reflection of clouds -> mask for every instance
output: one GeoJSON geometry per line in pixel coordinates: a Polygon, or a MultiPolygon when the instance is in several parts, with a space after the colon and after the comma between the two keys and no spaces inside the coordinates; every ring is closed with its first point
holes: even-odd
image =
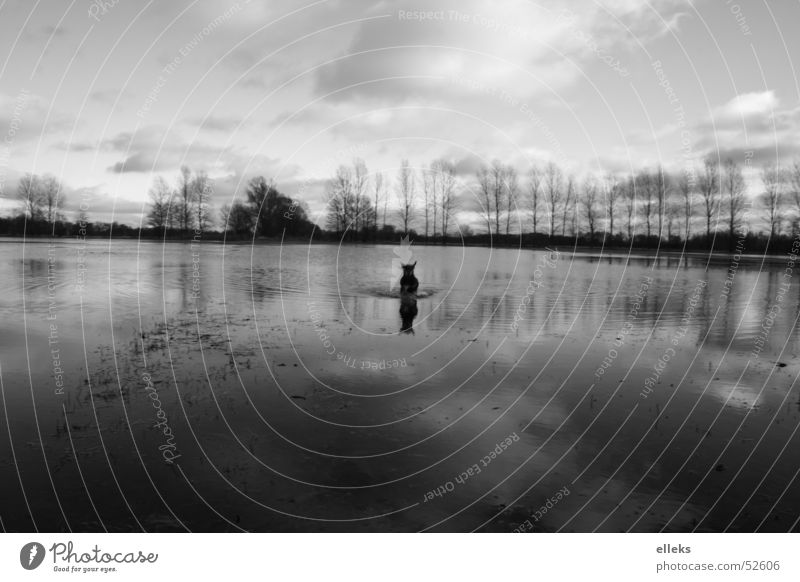
{"type": "Polygon", "coordinates": [[[761,385],[748,385],[744,379],[738,383],[719,380],[713,380],[708,386],[706,394],[716,399],[720,405],[724,405],[740,407],[747,409],[761,405],[765,398],[764,393],[758,394],[762,389],[761,385]]]}
{"type": "MultiPolygon", "coordinates": [[[[689,372],[690,383],[676,385],[697,352],[694,342],[706,324],[696,321],[665,377],[656,396],[632,412],[643,378],[672,337],[702,270],[678,270],[679,281],[666,299],[673,273],[660,271],[636,321],[636,334],[648,334],[661,308],[665,308],[644,358],[634,366],[631,361],[640,346],[632,336],[612,369],[619,377],[605,378],[588,392],[590,376],[629,312],[649,263],[609,263],[578,257],[555,270],[543,270],[544,284],[535,294],[528,328],[517,340],[493,322],[510,322],[538,261],[537,253],[470,248],[461,267],[463,248],[422,248],[420,286],[436,292],[419,300],[416,336],[397,335],[398,297],[386,295],[384,271],[393,254],[390,247],[230,246],[200,245],[203,302],[210,307],[196,323],[190,302],[193,274],[191,245],[113,242],[110,258],[107,241],[86,241],[89,281],[85,298],[89,342],[108,347],[109,308],[113,308],[116,342],[130,347],[119,351],[125,381],[140,344],[166,379],[172,365],[192,423],[198,422],[198,438],[219,458],[245,468],[248,483],[284,480],[260,472],[246,448],[292,476],[342,486],[370,484],[440,464],[406,481],[368,491],[326,492],[326,510],[336,517],[420,501],[424,491],[458,475],[513,431],[522,437],[483,472],[432,509],[418,507],[418,529],[468,505],[518,468],[516,474],[463,514],[442,527],[469,529],[510,505],[487,529],[500,529],[535,509],[566,484],[574,493],[547,514],[541,529],[621,529],[652,530],[661,528],[694,488],[696,477],[728,442],[746,407],[759,404],[764,412],[790,380],[791,362],[759,399],[757,378],[770,366],[763,358],[753,376],[733,385],[745,362],[729,353],[716,372],[739,315],[762,310],[775,289],[764,274],[754,302],[746,303],[754,272],[743,269],[729,307],[730,325],[713,324],[722,330],[689,372]],[[303,446],[333,454],[376,454],[431,439],[402,452],[371,460],[318,459],[268,432],[250,405],[303,446]],[[199,341],[214,390],[221,389],[219,403],[247,444],[244,448],[224,433],[202,375],[199,341]],[[346,359],[326,353],[307,307],[309,285],[327,332],[346,359]],[[710,380],[707,391],[678,438],[651,470],[651,466],[710,380]],[[700,453],[650,510],[645,511],[698,442],[700,453]],[[665,405],[674,389],[675,399],[641,447],[614,473],[665,405]],[[403,358],[406,367],[361,370],[361,361],[379,362],[403,358]],[[391,426],[369,431],[325,424],[320,419],[363,426],[386,422],[391,426]],[[529,342],[553,307],[551,326],[529,350],[529,342]],[[610,308],[601,340],[582,351],[610,308]],[[318,379],[356,396],[336,394],[310,376],[318,379]],[[140,305],[144,311],[144,331],[136,320],[140,305]],[[621,276],[625,277],[616,301],[611,299],[621,276]],[[704,436],[718,411],[720,423],[704,436]],[[240,394],[240,376],[252,401],[240,394]],[[382,394],[417,384],[393,397],[382,394]],[[487,433],[454,453],[489,426],[487,433]],[[166,335],[172,359],[166,363],[166,335]],[[287,393],[274,389],[273,376],[287,393]],[[225,284],[225,316],[220,302],[225,284]],[[512,500],[536,483],[518,502],[512,500]],[[491,316],[493,324],[478,333],[491,316]],[[617,380],[631,371],[624,385],[617,380]],[[224,252],[225,278],[220,277],[224,252]],[[256,310],[259,338],[252,315],[256,310]]],[[[690,530],[719,488],[705,486],[669,524],[669,529],[690,530]]],[[[697,320],[710,319],[719,303],[725,266],[714,266],[697,320]]],[[[47,277],[47,243],[28,245],[30,277],[47,277]]],[[[213,487],[207,465],[186,466],[215,503],[230,493],[213,487]]],[[[748,438],[771,420],[757,413],[747,416],[748,438]]],[[[790,421],[768,426],[775,443],[793,429],[790,421]]],[[[18,276],[19,261],[0,262],[0,275],[18,276]]],[[[63,325],[61,332],[81,338],[81,326],[63,325]]],[[[272,488],[259,493],[288,505],[272,488]]],[[[398,520],[386,527],[405,528],[409,522],[398,520]]],[[[7,283],[13,297],[21,290],[7,283]]],[[[797,464],[785,463],[788,476],[797,464]]],[[[84,364],[78,351],[71,361],[84,364]]]]}

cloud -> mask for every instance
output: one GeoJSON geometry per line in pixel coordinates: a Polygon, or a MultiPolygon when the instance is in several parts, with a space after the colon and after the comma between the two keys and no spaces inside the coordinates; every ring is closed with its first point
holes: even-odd
{"type": "MultiPolygon", "coordinates": [[[[657,106],[647,50],[668,60],[679,52],[672,34],[685,33],[680,39],[690,54],[701,54],[706,31],[694,21],[694,5],[688,0],[555,0],[551,2],[459,0],[381,0],[370,4],[332,0],[317,4],[244,3],[193,45],[196,34],[230,8],[204,1],[187,7],[165,2],[150,7],[130,30],[133,51],[114,46],[139,9],[120,2],[81,44],[88,25],[84,12],[66,14],[63,31],[52,29],[54,14],[36,10],[26,22],[26,10],[13,11],[0,27],[10,40],[24,27],[20,49],[8,60],[4,98],[0,96],[0,132],[9,124],[17,86],[24,86],[51,35],[35,88],[51,99],[32,98],[24,114],[12,155],[15,168],[59,172],[76,185],[108,181],[115,195],[144,199],[152,171],[173,179],[180,165],[206,169],[218,180],[220,199],[232,194],[253,173],[275,178],[283,190],[318,204],[331,163],[323,162],[355,145],[367,144],[359,153],[373,168],[392,173],[398,160],[407,157],[418,166],[440,157],[456,161],[458,174],[468,179],[483,161],[498,157],[522,170],[530,160],[556,159],[564,168],[599,155],[612,168],[658,163],[658,147],[667,162],[681,163],[680,130],[673,116],[654,117],[654,124],[672,120],[652,134],[633,135],[628,130],[649,127],[625,93],[631,82],[650,106],[657,106]],[[168,75],[144,126],[134,132],[135,115],[164,69],[178,55],[181,65],[168,75]],[[625,81],[602,58],[618,59],[632,74],[625,81]],[[70,114],[54,117],[42,131],[51,103],[70,114]],[[74,137],[72,112],[86,105],[74,137]],[[609,116],[597,99],[608,97],[609,116]],[[627,145],[617,137],[627,133],[633,138],[627,145]],[[61,84],[62,72],[69,71],[68,82],[61,84]]],[[[697,157],[718,149],[728,152],[750,146],[756,161],[766,157],[780,139],[782,155],[793,155],[799,113],[777,99],[791,94],[777,73],[786,65],[764,59],[765,77],[774,81],[774,91],[747,93],[720,101],[721,83],[708,96],[719,104],[703,119],[687,119],[697,157]]],[[[711,33],[721,36],[736,28],[728,7],[716,5],[706,19],[711,33]]],[[[704,101],[677,72],[672,79],[689,112],[704,106],[704,101]]],[[[716,78],[713,60],[695,59],[702,79],[716,78]]],[[[732,58],[750,55],[749,48],[731,49],[722,43],[723,52],[732,58]]]]}
{"type": "MultiPolygon", "coordinates": [[[[235,173],[245,165],[248,158],[259,159],[258,156],[250,156],[242,150],[237,151],[233,146],[201,140],[190,140],[180,131],[174,128],[170,131],[158,126],[149,126],[134,132],[121,132],[100,142],[97,147],[99,152],[107,152],[126,155],[123,159],[115,162],[106,169],[112,173],[130,173],[176,171],[183,165],[204,169],[210,173],[235,173]]],[[[91,144],[79,144],[77,148],[84,150],[89,148],[91,144]]]]}
{"type": "Polygon", "coordinates": [[[515,2],[487,5],[475,0],[463,1],[441,0],[430,6],[427,19],[419,20],[419,7],[406,2],[384,2],[366,15],[386,15],[360,25],[349,47],[339,55],[340,59],[319,69],[316,80],[316,95],[332,93],[327,99],[338,101],[355,99],[399,102],[409,100],[436,103],[446,101],[450,93],[440,80],[455,77],[469,77],[490,85],[508,87],[512,83],[528,95],[542,91],[546,83],[557,89],[577,77],[577,69],[564,75],[564,68],[554,69],[548,59],[554,55],[549,47],[575,41],[558,38],[565,25],[558,21],[556,12],[529,3],[515,2]]]}
{"type": "Polygon", "coordinates": [[[90,98],[95,101],[100,103],[107,104],[112,104],[118,97],[120,92],[118,88],[110,88],[106,89],[99,89],[95,90],[90,93],[90,98]]]}
{"type": "Polygon", "coordinates": [[[727,125],[733,123],[739,123],[756,118],[769,117],[778,108],[779,102],[773,90],[745,93],[735,97],[712,111],[712,120],[718,125],[727,125]]]}
{"type": "Polygon", "coordinates": [[[63,36],[67,32],[65,28],[60,26],[47,25],[42,28],[43,33],[49,37],[59,36],[63,36]]]}
{"type": "Polygon", "coordinates": [[[139,152],[126,158],[125,160],[118,162],[107,168],[108,171],[114,173],[141,172],[152,172],[170,169],[172,167],[164,157],[156,157],[152,154],[139,152]]]}
{"type": "Polygon", "coordinates": [[[74,118],[52,108],[49,102],[41,96],[22,88],[17,94],[0,93],[0,130],[3,134],[1,139],[6,139],[18,146],[24,142],[37,141],[49,135],[71,129],[74,123],[74,118]]]}
{"type": "Polygon", "coordinates": [[[474,176],[479,169],[486,164],[487,161],[474,154],[470,154],[456,160],[454,164],[456,174],[460,176],[474,176]]]}
{"type": "Polygon", "coordinates": [[[591,13],[592,28],[599,32],[608,32],[617,36],[620,43],[636,48],[640,43],[646,45],[666,36],[680,32],[681,21],[692,19],[692,14],[684,9],[694,4],[693,0],[651,0],[645,3],[638,0],[598,0],[595,11],[585,7],[581,10],[591,13]],[[630,31],[630,35],[620,35],[620,21],[630,31]]]}
{"type": "Polygon", "coordinates": [[[701,137],[698,143],[700,149],[712,155],[717,153],[722,157],[732,156],[736,159],[743,159],[745,150],[753,163],[759,164],[768,161],[787,160],[800,154],[800,145],[797,140],[797,136],[800,132],[800,107],[784,109],[773,90],[741,94],[714,108],[708,118],[697,124],[695,131],[701,137]]]}
{"type": "Polygon", "coordinates": [[[626,147],[612,148],[603,159],[611,166],[619,168],[634,162],[637,166],[662,164],[668,168],[682,167],[686,162],[681,148],[683,132],[691,138],[691,161],[697,162],[708,155],[723,160],[729,157],[742,164],[747,163],[756,167],[768,162],[780,162],[785,164],[800,154],[800,144],[796,136],[800,134],[800,107],[784,108],[773,89],[764,91],[741,93],[715,106],[701,119],[688,120],[685,129],[674,123],[669,123],[652,132],[636,131],[627,133],[626,147]],[[654,151],[655,144],[661,149],[663,161],[656,158],[654,151]]]}

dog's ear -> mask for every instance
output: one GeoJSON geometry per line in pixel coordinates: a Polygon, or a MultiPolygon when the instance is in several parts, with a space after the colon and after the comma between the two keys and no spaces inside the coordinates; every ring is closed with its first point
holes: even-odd
{"type": "Polygon", "coordinates": [[[412,268],[416,266],[417,262],[416,260],[413,265],[410,265],[412,268]]]}

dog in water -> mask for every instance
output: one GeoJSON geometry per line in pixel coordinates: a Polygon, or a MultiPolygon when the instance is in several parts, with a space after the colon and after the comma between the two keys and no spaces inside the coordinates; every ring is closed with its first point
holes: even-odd
{"type": "Polygon", "coordinates": [[[414,274],[415,263],[406,265],[402,265],[403,273],[400,282],[400,308],[401,324],[400,333],[413,333],[413,323],[414,319],[418,313],[416,292],[417,293],[419,283],[414,274]]]}
{"type": "Polygon", "coordinates": [[[419,283],[414,274],[414,269],[417,263],[416,260],[413,264],[401,265],[403,271],[403,275],[400,280],[401,296],[408,293],[416,295],[419,283]]]}

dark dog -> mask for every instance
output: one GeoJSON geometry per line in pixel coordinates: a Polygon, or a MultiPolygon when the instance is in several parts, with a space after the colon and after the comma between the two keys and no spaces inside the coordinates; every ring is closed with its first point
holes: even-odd
{"type": "Polygon", "coordinates": [[[414,269],[417,263],[405,265],[402,265],[403,275],[400,280],[401,295],[409,293],[416,294],[419,283],[417,279],[414,275],[414,269]]]}
{"type": "Polygon", "coordinates": [[[406,265],[402,265],[403,275],[400,281],[400,296],[401,302],[400,306],[401,326],[400,333],[414,333],[413,328],[413,323],[414,319],[418,313],[416,292],[417,293],[419,283],[414,274],[415,263],[406,265]]]}

